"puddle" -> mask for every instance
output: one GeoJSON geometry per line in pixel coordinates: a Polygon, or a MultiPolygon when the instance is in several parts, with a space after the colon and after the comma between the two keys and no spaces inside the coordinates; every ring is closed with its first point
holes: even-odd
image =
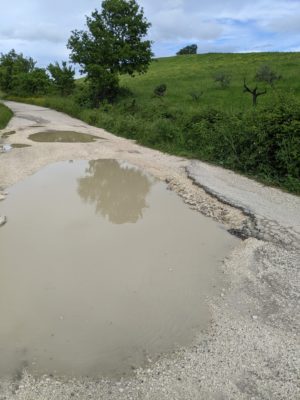
{"type": "Polygon", "coordinates": [[[16,133],[15,131],[8,131],[10,132],[6,132],[2,134],[2,138],[5,139],[12,135],[16,133]]]}
{"type": "Polygon", "coordinates": [[[34,374],[49,374],[69,376],[101,376],[118,377],[130,374],[135,368],[146,365],[152,360],[181,346],[190,344],[199,329],[207,329],[209,325],[209,314],[204,301],[205,296],[218,293],[222,282],[218,270],[219,263],[238,242],[215,222],[188,208],[177,195],[166,189],[166,185],[146,175],[141,171],[126,164],[121,165],[115,160],[60,162],[47,167],[10,189],[8,197],[0,205],[0,215],[7,215],[8,223],[0,229],[0,311],[1,315],[0,334],[0,375],[18,374],[24,366],[34,374]]]}
{"type": "Polygon", "coordinates": [[[31,145],[19,143],[15,143],[11,144],[11,147],[14,148],[22,148],[31,147],[31,145]]]}
{"type": "Polygon", "coordinates": [[[50,131],[41,132],[29,135],[29,139],[33,141],[40,142],[57,142],[72,143],[81,142],[79,143],[86,142],[93,142],[99,139],[104,139],[93,135],[70,131],[62,131],[48,130],[50,131]]]}
{"type": "Polygon", "coordinates": [[[0,145],[0,153],[7,153],[11,151],[12,149],[17,148],[22,148],[31,147],[30,145],[26,144],[19,143],[15,143],[13,144],[6,144],[0,145]]]}

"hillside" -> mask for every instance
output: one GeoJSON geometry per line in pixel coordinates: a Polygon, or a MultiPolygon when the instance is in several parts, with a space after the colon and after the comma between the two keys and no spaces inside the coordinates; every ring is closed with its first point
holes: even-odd
{"type": "Polygon", "coordinates": [[[300,98],[300,81],[299,77],[300,59],[300,53],[251,53],[247,54],[212,54],[170,57],[158,59],[153,62],[148,73],[141,76],[137,76],[133,79],[129,77],[122,77],[121,82],[133,91],[139,101],[147,103],[156,85],[163,83],[167,85],[168,89],[166,101],[173,106],[179,106],[184,102],[186,107],[197,110],[199,104],[195,105],[190,95],[191,92],[203,92],[201,99],[201,105],[211,106],[233,111],[248,109],[251,104],[251,97],[243,92],[243,82],[244,76],[251,87],[258,83],[259,88],[269,88],[269,95],[260,97],[259,102],[262,106],[272,100],[273,92],[267,85],[261,82],[255,82],[254,78],[257,71],[261,66],[266,65],[283,77],[275,84],[275,91],[291,92],[300,98]],[[232,77],[228,89],[222,89],[214,80],[214,75],[220,72],[226,72],[232,77]]]}

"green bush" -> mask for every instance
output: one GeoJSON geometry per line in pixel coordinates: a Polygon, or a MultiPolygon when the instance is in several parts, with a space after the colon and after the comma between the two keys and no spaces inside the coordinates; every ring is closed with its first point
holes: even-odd
{"type": "Polygon", "coordinates": [[[12,117],[13,116],[13,112],[7,107],[4,105],[0,103],[0,129],[4,129],[5,128],[12,117]]]}

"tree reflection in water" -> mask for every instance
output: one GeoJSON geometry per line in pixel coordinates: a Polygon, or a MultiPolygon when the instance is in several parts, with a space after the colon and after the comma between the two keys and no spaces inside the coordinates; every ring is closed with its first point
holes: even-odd
{"type": "Polygon", "coordinates": [[[153,182],[139,170],[125,165],[121,165],[115,160],[93,160],[89,162],[89,166],[86,170],[86,176],[78,179],[78,193],[84,201],[91,204],[95,203],[95,211],[103,216],[108,218],[110,222],[115,224],[136,223],[139,219],[143,217],[143,210],[148,207],[146,202],[146,198],[153,182]]]}

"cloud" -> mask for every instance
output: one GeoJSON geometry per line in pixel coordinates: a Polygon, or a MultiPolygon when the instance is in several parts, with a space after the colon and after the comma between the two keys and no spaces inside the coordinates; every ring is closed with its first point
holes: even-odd
{"type": "Polygon", "coordinates": [[[43,25],[38,26],[19,26],[15,28],[13,27],[8,28],[0,29],[0,39],[5,40],[5,39],[10,40],[16,40],[33,42],[40,41],[45,41],[55,43],[61,43],[65,41],[65,35],[62,31],[58,31],[54,25],[49,25],[47,26],[43,25]]]}
{"type": "MultiPolygon", "coordinates": [[[[182,46],[192,43],[197,43],[200,52],[213,51],[224,51],[238,52],[268,50],[273,51],[300,49],[300,13],[299,0],[150,0],[137,0],[140,5],[144,7],[145,15],[152,25],[149,35],[150,39],[154,41],[154,51],[157,56],[173,55],[182,46]]],[[[12,48],[32,56],[42,65],[54,61],[68,58],[67,41],[73,29],[83,29],[85,22],[85,15],[90,15],[95,8],[100,8],[101,0],[25,0],[15,0],[7,3],[0,14],[0,52],[6,52],[12,48]]]]}
{"type": "Polygon", "coordinates": [[[153,23],[152,34],[154,40],[168,40],[172,39],[175,41],[181,41],[182,39],[189,40],[202,40],[200,39],[211,40],[220,37],[222,33],[222,28],[216,21],[204,20],[201,15],[196,13],[192,14],[184,14],[181,9],[177,8],[170,10],[164,10],[156,14],[153,18],[153,23]]]}

